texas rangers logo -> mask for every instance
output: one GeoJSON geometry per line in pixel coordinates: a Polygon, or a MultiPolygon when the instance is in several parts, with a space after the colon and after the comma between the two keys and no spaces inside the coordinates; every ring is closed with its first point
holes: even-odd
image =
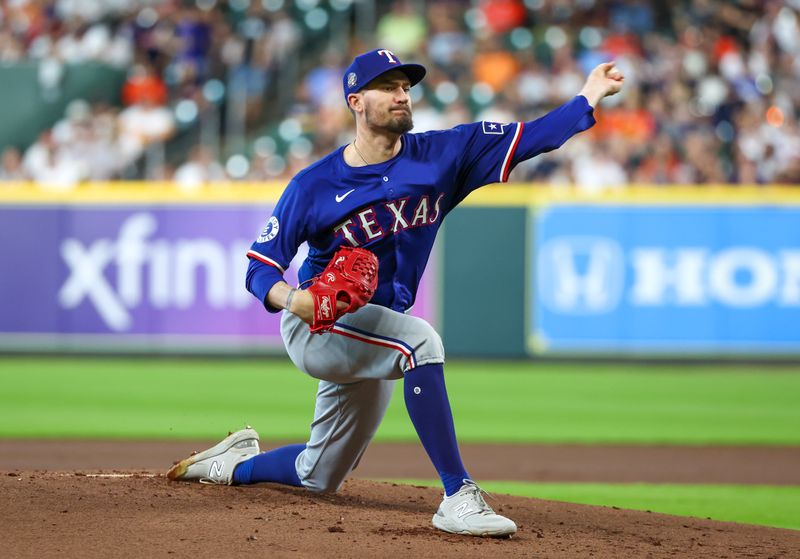
{"type": "Polygon", "coordinates": [[[395,54],[389,50],[383,49],[383,50],[376,51],[378,55],[385,56],[388,60],[388,62],[392,64],[396,64],[398,61],[395,54]]]}
{"type": "Polygon", "coordinates": [[[260,243],[266,242],[273,239],[278,234],[279,230],[279,224],[278,219],[274,216],[272,216],[256,241],[260,243]]]}
{"type": "Polygon", "coordinates": [[[490,135],[502,135],[505,133],[504,128],[505,124],[498,123],[494,122],[482,121],[482,133],[490,135]]]}

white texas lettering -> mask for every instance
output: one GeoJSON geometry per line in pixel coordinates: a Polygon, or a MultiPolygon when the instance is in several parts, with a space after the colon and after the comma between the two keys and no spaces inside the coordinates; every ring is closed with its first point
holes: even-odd
{"type": "Polygon", "coordinates": [[[354,247],[359,246],[361,236],[358,231],[364,232],[365,242],[377,239],[385,235],[387,231],[392,234],[396,234],[407,229],[429,225],[437,222],[442,215],[441,204],[445,193],[439,193],[431,209],[430,198],[427,194],[422,196],[411,214],[410,220],[405,211],[408,205],[409,198],[404,198],[383,203],[393,220],[392,224],[386,230],[381,226],[374,207],[367,207],[333,228],[333,234],[341,234],[345,241],[354,247]]]}
{"type": "Polygon", "coordinates": [[[356,225],[352,218],[347,220],[334,228],[334,233],[339,233],[341,232],[345,239],[351,246],[356,247],[360,244],[358,242],[355,238],[352,231],[350,231],[350,227],[356,225]]]}
{"type": "Polygon", "coordinates": [[[414,216],[411,223],[410,227],[416,227],[427,224],[428,214],[428,195],[423,195],[414,211],[414,216]]]}
{"type": "Polygon", "coordinates": [[[384,233],[375,220],[375,214],[373,208],[369,208],[362,211],[357,214],[360,220],[363,230],[366,232],[368,241],[381,237],[384,233]]]}
{"type": "Polygon", "coordinates": [[[390,211],[394,219],[394,222],[391,229],[391,233],[396,233],[400,230],[404,230],[410,226],[403,215],[403,211],[408,201],[408,197],[397,201],[390,202],[385,204],[386,208],[390,211]]]}
{"type": "Polygon", "coordinates": [[[444,193],[441,193],[437,198],[434,205],[435,212],[428,217],[428,223],[432,223],[436,222],[440,214],[440,205],[441,201],[444,196],[444,193]]]}

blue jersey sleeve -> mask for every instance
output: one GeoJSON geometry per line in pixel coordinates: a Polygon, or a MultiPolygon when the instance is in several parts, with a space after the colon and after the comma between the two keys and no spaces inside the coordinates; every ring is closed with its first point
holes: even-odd
{"type": "Polygon", "coordinates": [[[266,225],[247,253],[250,260],[246,276],[246,288],[262,302],[271,313],[281,310],[271,306],[265,298],[275,283],[283,280],[283,275],[294,257],[298,248],[308,237],[308,224],[313,222],[313,218],[309,215],[309,203],[300,186],[293,180],[287,186],[266,225]]]}
{"type": "Polygon", "coordinates": [[[459,161],[459,188],[454,201],[459,202],[475,189],[488,184],[507,181],[511,171],[519,162],[558,148],[572,136],[594,125],[593,109],[582,95],[577,97],[535,121],[504,124],[484,121],[460,126],[453,129],[457,140],[453,145],[460,150],[459,161]]]}
{"type": "Polygon", "coordinates": [[[510,161],[510,167],[505,174],[504,181],[508,179],[508,173],[517,163],[558,148],[573,136],[592,127],[595,123],[593,108],[584,96],[576,96],[575,98],[538,119],[530,122],[520,123],[522,128],[519,143],[510,161]]]}

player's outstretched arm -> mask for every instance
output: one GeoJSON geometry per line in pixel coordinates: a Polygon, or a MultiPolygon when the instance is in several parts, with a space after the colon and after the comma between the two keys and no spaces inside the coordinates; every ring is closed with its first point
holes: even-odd
{"type": "Polygon", "coordinates": [[[614,62],[607,62],[599,65],[591,72],[579,94],[585,97],[591,106],[595,107],[604,97],[614,95],[620,91],[624,82],[624,75],[616,68],[614,62]]]}

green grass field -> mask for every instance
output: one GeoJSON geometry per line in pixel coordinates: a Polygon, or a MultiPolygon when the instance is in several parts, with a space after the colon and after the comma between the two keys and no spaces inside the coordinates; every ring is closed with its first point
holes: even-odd
{"type": "MultiPolygon", "coordinates": [[[[496,481],[481,484],[485,490],[498,494],[509,494],[543,499],[657,512],[681,516],[688,516],[749,524],[755,524],[800,530],[800,487],[750,486],[732,485],[640,484],[558,483],[531,483],[496,481]]],[[[440,486],[438,480],[401,480],[401,482],[421,485],[440,486]]]]}
{"type": "MultiPolygon", "coordinates": [[[[627,444],[800,445],[800,368],[786,365],[767,367],[723,365],[541,364],[522,362],[453,362],[448,365],[448,386],[461,442],[627,444]]],[[[60,438],[213,439],[248,422],[258,428],[264,438],[304,440],[311,418],[316,382],[295,370],[287,360],[100,358],[28,358],[0,357],[0,438],[60,438]]],[[[485,483],[490,490],[553,499],[765,524],[800,529],[798,488],[587,484],[509,484],[485,483]]],[[[416,441],[399,389],[376,439],[386,441],[416,441]]]]}
{"type": "MultiPolygon", "coordinates": [[[[523,362],[453,362],[447,366],[447,381],[460,439],[465,442],[679,444],[711,444],[800,445],[800,369],[720,366],[534,364],[523,362]]],[[[300,373],[286,360],[54,358],[4,358],[0,360],[0,437],[181,438],[216,438],[220,433],[248,422],[260,428],[269,439],[305,438],[312,413],[316,381],[300,373]]],[[[379,441],[416,440],[398,389],[378,436],[379,441]]]]}

